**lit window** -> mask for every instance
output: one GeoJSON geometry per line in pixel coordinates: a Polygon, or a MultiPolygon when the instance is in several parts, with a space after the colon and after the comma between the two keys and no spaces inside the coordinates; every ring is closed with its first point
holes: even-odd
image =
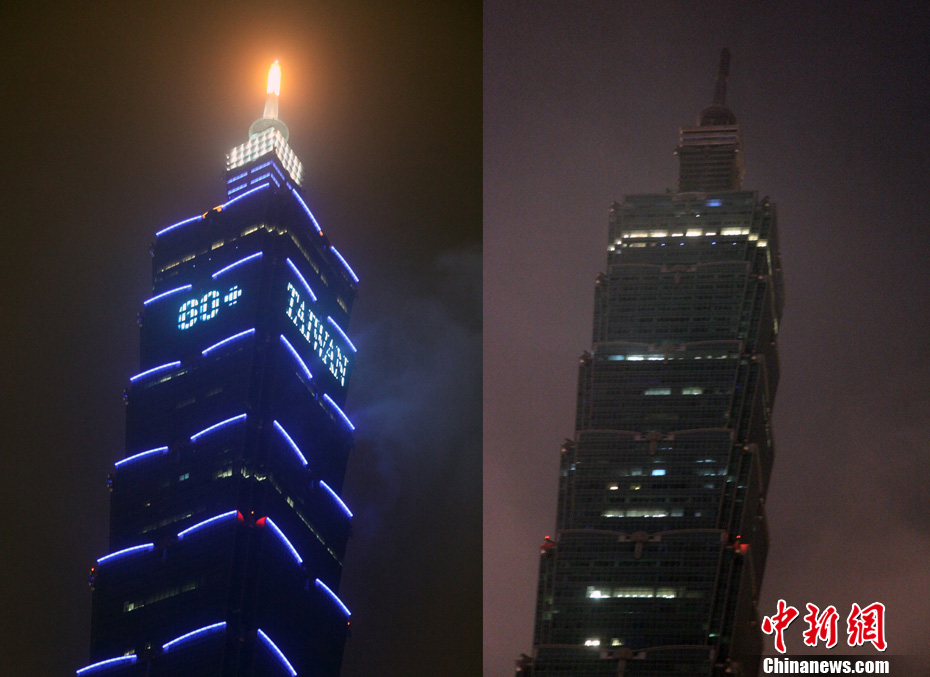
{"type": "Polygon", "coordinates": [[[671,388],[650,388],[645,390],[645,395],[671,395],[671,388]]]}
{"type": "Polygon", "coordinates": [[[683,395],[700,395],[704,392],[702,387],[685,387],[681,389],[683,395]]]}
{"type": "Polygon", "coordinates": [[[653,469],[651,473],[653,477],[654,476],[664,476],[666,473],[665,469],[653,469]]]}
{"type": "Polygon", "coordinates": [[[622,587],[615,589],[614,596],[620,598],[651,598],[655,596],[654,588],[648,587],[622,587]]]}
{"type": "Polygon", "coordinates": [[[587,639],[585,642],[585,646],[592,647],[596,647],[600,646],[600,641],[597,639],[587,639]]]}
{"type": "Polygon", "coordinates": [[[663,509],[651,508],[643,509],[609,510],[602,512],[602,517],[611,518],[633,518],[637,517],[652,518],[663,518],[669,516],[669,512],[663,509]]]}
{"type": "MultiPolygon", "coordinates": [[[[666,587],[658,588],[639,586],[630,586],[618,587],[611,589],[597,589],[592,586],[588,586],[587,591],[587,597],[592,599],[615,598],[642,599],[650,599],[655,598],[672,599],[680,596],[678,589],[666,587]]],[[[622,644],[620,638],[614,638],[611,645],[616,646],[622,644]]]]}

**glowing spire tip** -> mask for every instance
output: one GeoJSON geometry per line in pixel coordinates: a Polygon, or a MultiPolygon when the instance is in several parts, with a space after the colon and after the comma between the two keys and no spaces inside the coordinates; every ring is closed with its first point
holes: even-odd
{"type": "Polygon", "coordinates": [[[250,126],[249,133],[251,139],[272,127],[279,130],[286,142],[288,138],[288,131],[286,126],[278,117],[278,106],[280,90],[281,72],[279,63],[276,59],[271,65],[268,74],[266,97],[263,115],[250,126]]]}
{"type": "Polygon", "coordinates": [[[280,76],[281,78],[279,62],[275,60],[270,68],[268,76],[267,93],[269,94],[273,93],[276,97],[280,95],[280,76]]]}

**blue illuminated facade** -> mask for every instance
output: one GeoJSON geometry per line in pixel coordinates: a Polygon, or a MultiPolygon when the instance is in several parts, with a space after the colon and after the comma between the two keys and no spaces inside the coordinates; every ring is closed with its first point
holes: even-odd
{"type": "Polygon", "coordinates": [[[574,436],[562,444],[556,536],[542,542],[533,651],[516,662],[520,677],[757,676],[762,645],[757,606],[768,546],[765,499],[774,456],[771,416],[778,379],[777,334],[784,303],[774,204],[741,186],[743,171],[739,126],[724,102],[728,54],[724,52],[713,105],[703,111],[696,126],[681,129],[679,191],[627,197],[610,208],[607,270],[596,279],[592,347],[580,359],[574,436]]]}
{"type": "Polygon", "coordinates": [[[340,495],[354,428],[345,407],[346,391],[357,353],[347,330],[358,278],[312,214],[301,191],[302,167],[287,144],[287,129],[276,119],[262,119],[253,124],[251,138],[227,157],[227,197],[225,203],[157,231],[153,255],[153,292],[141,309],[141,368],[128,384],[126,450],[108,480],[111,493],[110,547],[92,570],[93,622],[90,662],[77,675],[338,675],[351,612],[337,594],[353,514],[340,495]]]}

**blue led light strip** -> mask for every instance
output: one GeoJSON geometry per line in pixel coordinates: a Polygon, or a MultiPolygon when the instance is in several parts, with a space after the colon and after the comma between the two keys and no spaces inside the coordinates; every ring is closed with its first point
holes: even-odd
{"type": "Polygon", "coordinates": [[[343,265],[354,281],[355,283],[359,283],[359,279],[347,262],[334,246],[330,246],[331,251],[333,252],[343,265]]]}
{"type": "Polygon", "coordinates": [[[200,220],[204,217],[199,215],[174,224],[156,232],[156,237],[160,236],[167,232],[195,221],[200,220]]]}
{"type": "Polygon", "coordinates": [[[329,406],[336,412],[352,431],[354,431],[355,427],[350,420],[346,415],[332,399],[327,393],[322,396],[329,406]]]}
{"type": "Polygon", "coordinates": [[[262,169],[271,165],[273,161],[269,160],[261,164],[250,169],[250,173],[254,174],[262,169]]]}
{"type": "Polygon", "coordinates": [[[158,366],[131,377],[129,382],[133,383],[149,375],[159,372],[176,368],[182,364],[178,361],[158,366]]]}
{"type": "Polygon", "coordinates": [[[302,465],[307,466],[308,462],[295,442],[285,430],[278,422],[276,419],[273,423],[274,428],[283,436],[300,460],[302,465]]]}
{"type": "Polygon", "coordinates": [[[275,184],[279,189],[281,185],[277,178],[272,174],[270,175],[269,175],[271,179],[275,184]]]}
{"type": "Polygon", "coordinates": [[[221,347],[255,333],[255,327],[247,330],[240,332],[221,341],[207,348],[202,351],[202,356],[206,356],[211,352],[221,347]]]}
{"type": "Polygon", "coordinates": [[[141,545],[130,547],[107,555],[98,559],[96,564],[101,565],[106,562],[121,558],[123,556],[143,551],[150,551],[154,549],[154,543],[147,543],[141,545]]]}
{"type": "Polygon", "coordinates": [[[173,646],[199,635],[220,630],[225,630],[226,622],[224,621],[203,627],[188,633],[168,642],[161,647],[165,651],[170,650],[173,646]]]}
{"type": "Polygon", "coordinates": [[[141,452],[116,462],[113,466],[118,468],[128,463],[130,463],[142,458],[157,454],[165,453],[170,449],[166,446],[165,446],[141,452]]]}
{"type": "Polygon", "coordinates": [[[280,339],[292,356],[299,364],[304,374],[307,376],[308,380],[313,378],[312,374],[305,363],[297,352],[287,339],[283,335],[280,335],[280,339]]]}
{"type": "Polygon", "coordinates": [[[280,529],[270,518],[266,517],[265,522],[286,546],[299,565],[303,561],[297,551],[280,529]]]}
{"type": "Polygon", "coordinates": [[[96,663],[77,670],[76,675],[81,676],[89,674],[106,667],[120,663],[126,663],[126,662],[134,664],[137,660],[137,655],[129,655],[127,656],[121,656],[96,663]]]}
{"type": "Polygon", "coordinates": [[[250,185],[255,184],[264,179],[268,178],[272,178],[271,172],[267,172],[259,176],[254,177],[250,179],[250,185]]]}
{"type": "Polygon", "coordinates": [[[232,188],[228,190],[228,196],[230,196],[235,193],[248,187],[248,183],[244,183],[240,185],[232,188]]]}
{"type": "Polygon", "coordinates": [[[262,629],[257,629],[257,634],[263,642],[275,655],[279,660],[288,670],[291,676],[292,677],[296,677],[297,673],[291,664],[280,650],[262,629]]]}
{"type": "Polygon", "coordinates": [[[324,481],[320,480],[320,484],[331,496],[339,505],[348,517],[352,518],[353,514],[345,503],[324,481]]]}
{"type": "Polygon", "coordinates": [[[282,181],[285,181],[286,179],[280,168],[277,165],[273,164],[272,167],[273,170],[278,173],[278,174],[281,178],[282,181]]]}
{"type": "Polygon", "coordinates": [[[310,210],[304,201],[297,192],[295,188],[290,187],[292,192],[311,220],[315,228],[321,236],[323,232],[320,226],[310,210]]]}
{"type": "Polygon", "coordinates": [[[179,292],[191,290],[193,285],[188,284],[187,285],[166,291],[148,299],[143,302],[143,306],[148,306],[149,304],[161,299],[179,292]]]}
{"type": "Polygon", "coordinates": [[[244,193],[228,201],[220,206],[221,209],[223,209],[255,192],[267,188],[270,184],[263,184],[244,193]]]}
{"type": "Polygon", "coordinates": [[[253,254],[228,265],[212,274],[212,279],[217,279],[221,275],[238,266],[254,259],[262,257],[263,252],[260,251],[253,254]]]}
{"type": "Polygon", "coordinates": [[[247,176],[248,172],[243,172],[227,180],[226,183],[229,184],[247,176]]]}
{"type": "Polygon", "coordinates": [[[237,517],[239,513],[236,509],[231,511],[215,516],[196,524],[178,533],[177,537],[180,541],[187,535],[202,528],[233,517],[237,517]]]}
{"type": "Polygon", "coordinates": [[[315,582],[317,587],[323,590],[331,597],[333,601],[337,603],[346,616],[350,616],[351,612],[335,593],[319,579],[316,579],[315,582]]]}
{"type": "Polygon", "coordinates": [[[348,345],[352,352],[357,352],[357,349],[347,335],[337,323],[333,320],[331,316],[327,316],[328,322],[333,326],[348,345]]]}
{"type": "Polygon", "coordinates": [[[318,299],[305,279],[291,259],[287,257],[286,262],[287,264],[296,275],[307,291],[314,302],[318,299]]]}
{"type": "Polygon", "coordinates": [[[247,414],[240,414],[240,415],[227,419],[211,426],[191,436],[190,441],[195,442],[201,437],[219,429],[246,419],[247,414]]]}

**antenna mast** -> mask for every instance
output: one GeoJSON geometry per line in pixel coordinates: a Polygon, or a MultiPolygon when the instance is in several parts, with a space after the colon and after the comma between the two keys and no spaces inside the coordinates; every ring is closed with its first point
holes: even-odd
{"type": "Polygon", "coordinates": [[[729,71],[730,55],[728,48],[722,48],[716,82],[713,103],[716,106],[726,107],[725,101],[729,71]]]}

